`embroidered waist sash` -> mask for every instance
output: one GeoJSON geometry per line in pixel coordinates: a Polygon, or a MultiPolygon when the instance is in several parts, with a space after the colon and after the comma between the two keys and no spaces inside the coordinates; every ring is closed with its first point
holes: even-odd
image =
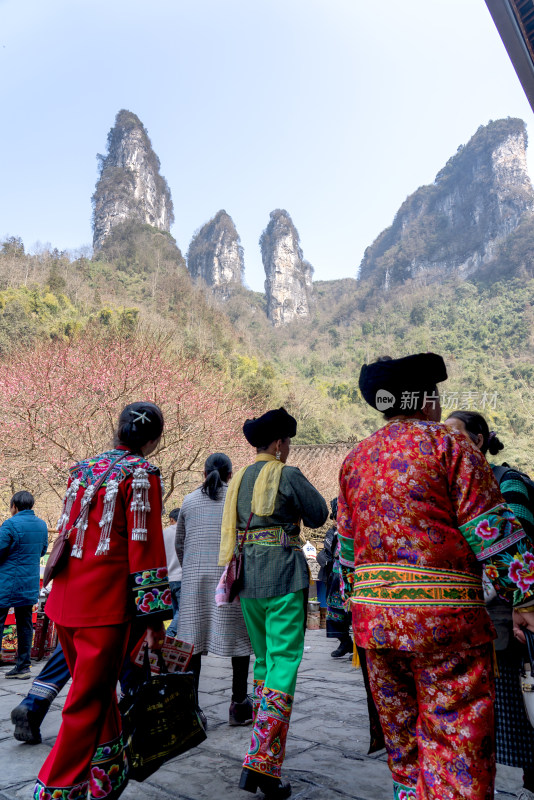
{"type": "Polygon", "coordinates": [[[485,605],[482,587],[482,579],[478,576],[451,570],[395,564],[382,564],[373,563],[360,565],[355,568],[351,602],[356,605],[413,606],[439,606],[472,607],[485,605]]]}
{"type": "MultiPolygon", "coordinates": [[[[288,535],[286,531],[281,527],[268,528],[248,530],[245,537],[245,544],[251,543],[264,546],[282,546],[286,548],[300,548],[300,538],[299,534],[295,535],[288,535]]],[[[242,540],[244,532],[237,530],[237,544],[242,540]]]]}

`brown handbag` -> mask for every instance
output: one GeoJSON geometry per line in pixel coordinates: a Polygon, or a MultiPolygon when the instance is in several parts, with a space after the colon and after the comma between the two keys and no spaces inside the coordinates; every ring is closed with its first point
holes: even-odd
{"type": "MultiPolygon", "coordinates": [[[[59,534],[53,545],[45,566],[43,578],[43,587],[46,587],[51,580],[66,566],[71,551],[70,536],[73,530],[75,530],[82,516],[86,509],[83,509],[78,515],[74,523],[65,531],[59,534]]],[[[98,478],[94,485],[93,499],[98,490],[117,463],[127,456],[131,454],[128,450],[118,458],[114,460],[105,473],[98,478]]]]}
{"type": "Polygon", "coordinates": [[[244,533],[236,552],[234,552],[227,569],[225,587],[225,602],[232,603],[242,589],[244,584],[244,564],[243,547],[253,514],[251,513],[244,533]]]}

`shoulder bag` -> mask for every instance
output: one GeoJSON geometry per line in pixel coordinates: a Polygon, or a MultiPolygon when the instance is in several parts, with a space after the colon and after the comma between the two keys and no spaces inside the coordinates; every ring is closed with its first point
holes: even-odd
{"type": "Polygon", "coordinates": [[[198,745],[206,739],[206,734],[198,713],[193,672],[175,672],[169,673],[161,652],[157,650],[160,671],[158,675],[151,674],[147,647],[144,649],[144,680],[130,688],[119,704],[122,720],[124,737],[129,765],[129,777],[141,783],[157,770],[164,763],[198,745]]]}
{"type": "Polygon", "coordinates": [[[238,546],[237,546],[225,572],[224,598],[221,603],[232,603],[244,586],[244,563],[243,548],[246,537],[253,515],[251,511],[245,531],[238,546]]]}

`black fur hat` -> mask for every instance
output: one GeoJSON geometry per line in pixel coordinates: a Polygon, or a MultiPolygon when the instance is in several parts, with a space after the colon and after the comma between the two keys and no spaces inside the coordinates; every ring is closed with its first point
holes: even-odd
{"type": "Polygon", "coordinates": [[[243,426],[243,432],[247,440],[253,447],[260,448],[267,447],[274,441],[278,439],[291,438],[295,436],[297,431],[297,420],[292,416],[282,407],[281,408],[268,411],[259,418],[247,419],[243,426]]]}
{"type": "Polygon", "coordinates": [[[382,392],[393,396],[398,404],[402,392],[423,392],[431,389],[441,382],[447,379],[447,371],[443,358],[439,355],[432,353],[420,353],[397,359],[385,358],[370,364],[362,366],[359,379],[359,387],[362,395],[368,404],[380,411],[385,410],[380,404],[380,397],[377,404],[377,393],[382,392]]]}

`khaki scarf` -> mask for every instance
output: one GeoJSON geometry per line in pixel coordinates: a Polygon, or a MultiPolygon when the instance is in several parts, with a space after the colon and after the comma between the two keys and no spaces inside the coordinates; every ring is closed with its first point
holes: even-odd
{"type": "MultiPolygon", "coordinates": [[[[268,462],[260,471],[254,485],[251,504],[251,513],[261,517],[267,517],[273,514],[282,471],[284,464],[269,454],[260,454],[256,456],[255,462],[268,462]]],[[[221,533],[221,541],[219,555],[219,565],[224,567],[231,559],[235,548],[236,540],[237,516],[237,501],[240,484],[248,466],[239,470],[233,477],[229,483],[224,506],[221,533]]]]}

